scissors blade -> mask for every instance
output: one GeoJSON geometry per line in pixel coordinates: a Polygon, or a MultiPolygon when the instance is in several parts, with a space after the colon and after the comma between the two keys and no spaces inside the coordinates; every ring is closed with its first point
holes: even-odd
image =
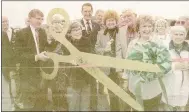
{"type": "Polygon", "coordinates": [[[65,37],[65,33],[64,32],[62,33],[56,33],[52,31],[50,33],[52,34],[54,39],[58,41],[62,44],[67,48],[69,49],[67,50],[69,50],[71,54],[78,54],[80,51],[71,44],[65,37]]]}
{"type": "Polygon", "coordinates": [[[110,90],[125,102],[133,108],[140,111],[143,111],[143,109],[141,105],[137,102],[128,94],[121,88],[108,77],[98,68],[87,68],[84,67],[82,68],[86,71],[92,76],[100,82],[106,87],[110,90]]]}
{"type": "Polygon", "coordinates": [[[64,56],[56,54],[57,53],[48,52],[46,53],[48,57],[52,59],[53,61],[58,62],[62,62],[76,64],[74,63],[75,57],[72,55],[64,56]]]}
{"type": "Polygon", "coordinates": [[[88,64],[92,64],[97,66],[98,67],[111,67],[119,69],[124,69],[140,71],[151,72],[161,72],[161,70],[158,66],[158,65],[148,63],[144,63],[142,62],[136,61],[125,59],[113,58],[113,57],[97,55],[95,54],[85,53],[83,51],[81,55],[84,61],[85,60],[88,64]]]}
{"type": "MultiPolygon", "coordinates": [[[[142,106],[138,103],[129,95],[115,83],[100,70],[98,69],[100,68],[88,67],[90,68],[86,67],[82,67],[82,64],[79,64],[79,66],[80,66],[92,76],[100,82],[115,94],[124,101],[132,107],[137,110],[143,111],[141,110],[143,110],[142,106]]],[[[59,55],[55,53],[48,52],[46,53],[48,57],[49,57],[56,62],[60,62],[73,63],[73,60],[76,60],[76,57],[72,55],[66,56],[59,55]]]]}

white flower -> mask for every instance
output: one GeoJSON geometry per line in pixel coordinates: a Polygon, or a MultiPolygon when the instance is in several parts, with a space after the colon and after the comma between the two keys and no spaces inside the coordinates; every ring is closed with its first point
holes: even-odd
{"type": "Polygon", "coordinates": [[[181,57],[184,58],[189,58],[189,52],[187,51],[182,51],[180,54],[181,57]]]}
{"type": "Polygon", "coordinates": [[[82,27],[82,30],[86,30],[86,28],[84,27],[82,27]]]}

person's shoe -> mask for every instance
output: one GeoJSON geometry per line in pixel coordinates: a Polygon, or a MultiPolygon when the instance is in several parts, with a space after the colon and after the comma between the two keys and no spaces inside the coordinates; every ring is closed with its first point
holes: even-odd
{"type": "Polygon", "coordinates": [[[99,91],[100,96],[101,95],[104,95],[106,93],[103,91],[99,91]]]}
{"type": "Polygon", "coordinates": [[[97,111],[97,108],[91,107],[90,106],[90,111],[97,111]]]}

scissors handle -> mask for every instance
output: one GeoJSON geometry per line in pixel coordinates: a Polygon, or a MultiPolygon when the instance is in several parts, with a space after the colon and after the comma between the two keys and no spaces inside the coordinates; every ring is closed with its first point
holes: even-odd
{"type": "Polygon", "coordinates": [[[55,53],[49,52],[46,53],[46,54],[49,58],[53,60],[54,64],[54,69],[52,73],[51,74],[45,73],[41,68],[41,74],[43,78],[47,80],[51,80],[55,78],[57,75],[59,67],[59,63],[62,62],[75,64],[74,59],[75,61],[75,56],[73,55],[65,56],[59,55],[55,53]]]}

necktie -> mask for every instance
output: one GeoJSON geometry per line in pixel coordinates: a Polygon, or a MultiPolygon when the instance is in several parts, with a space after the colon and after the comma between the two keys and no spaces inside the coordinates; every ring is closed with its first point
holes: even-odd
{"type": "Polygon", "coordinates": [[[39,33],[37,29],[35,29],[35,34],[38,47],[39,45],[39,33]]]}
{"type": "Polygon", "coordinates": [[[91,29],[90,24],[88,20],[87,23],[87,31],[89,35],[91,31],[91,29]]]}

